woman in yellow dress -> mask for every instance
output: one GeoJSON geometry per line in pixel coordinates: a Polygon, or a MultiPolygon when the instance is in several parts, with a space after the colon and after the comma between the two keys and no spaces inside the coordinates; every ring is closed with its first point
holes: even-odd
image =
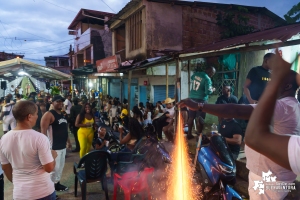
{"type": "Polygon", "coordinates": [[[77,134],[80,145],[80,158],[87,154],[90,150],[94,136],[94,130],[93,126],[95,121],[94,118],[94,114],[93,116],[91,105],[89,104],[85,104],[82,108],[81,112],[80,113],[77,117],[76,119],[75,126],[79,128],[77,134]]]}

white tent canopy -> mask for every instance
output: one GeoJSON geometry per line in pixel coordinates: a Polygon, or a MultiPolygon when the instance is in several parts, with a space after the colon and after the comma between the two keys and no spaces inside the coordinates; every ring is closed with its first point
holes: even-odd
{"type": "Polygon", "coordinates": [[[20,58],[16,58],[14,59],[0,62],[0,76],[2,77],[4,76],[9,77],[10,74],[15,77],[19,75],[17,74],[22,70],[27,73],[31,76],[36,78],[40,78],[54,80],[69,80],[73,77],[72,76],[59,71],[52,68],[46,67],[20,58]]]}

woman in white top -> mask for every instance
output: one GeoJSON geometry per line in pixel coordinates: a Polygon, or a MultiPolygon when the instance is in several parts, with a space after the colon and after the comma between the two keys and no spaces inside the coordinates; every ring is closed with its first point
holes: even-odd
{"type": "Polygon", "coordinates": [[[12,110],[15,104],[12,100],[11,102],[11,95],[7,95],[4,102],[4,105],[2,105],[2,111],[1,116],[0,118],[3,119],[3,130],[4,134],[8,132],[10,126],[11,129],[14,129],[16,126],[16,121],[12,113],[12,110]]]}
{"type": "Polygon", "coordinates": [[[147,126],[147,124],[152,124],[152,114],[150,104],[149,104],[145,110],[144,119],[145,119],[143,123],[144,123],[145,126],[147,126]]]}
{"type": "Polygon", "coordinates": [[[27,200],[31,199],[40,200],[55,200],[56,196],[54,188],[54,183],[51,181],[50,174],[53,170],[55,166],[55,159],[57,155],[55,151],[51,151],[49,139],[45,135],[35,131],[32,128],[36,123],[38,116],[38,108],[32,101],[21,101],[15,105],[12,111],[17,121],[17,125],[15,129],[10,131],[1,138],[0,145],[0,160],[4,172],[9,181],[13,182],[13,200],[27,200]]]}

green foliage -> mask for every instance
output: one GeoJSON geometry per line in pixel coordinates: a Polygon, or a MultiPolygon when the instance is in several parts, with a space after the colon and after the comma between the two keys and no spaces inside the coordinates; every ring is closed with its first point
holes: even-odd
{"type": "Polygon", "coordinates": [[[223,30],[221,34],[222,39],[224,39],[246,34],[251,33],[254,29],[254,27],[248,25],[249,17],[248,17],[244,15],[248,13],[248,9],[244,7],[240,6],[236,9],[238,10],[232,8],[226,12],[222,13],[220,12],[217,16],[216,21],[217,19],[217,25],[219,25],[223,30]]]}
{"type": "Polygon", "coordinates": [[[52,86],[51,88],[50,86],[51,92],[52,97],[54,95],[59,95],[60,93],[60,88],[56,86],[52,86]]]}
{"type": "Polygon", "coordinates": [[[287,14],[284,15],[285,20],[289,23],[295,23],[300,21],[300,1],[299,3],[293,6],[287,13],[287,14]]]}

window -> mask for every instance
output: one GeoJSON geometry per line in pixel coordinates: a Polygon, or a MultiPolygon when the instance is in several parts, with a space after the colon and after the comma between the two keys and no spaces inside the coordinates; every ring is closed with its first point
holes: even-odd
{"type": "Polygon", "coordinates": [[[63,60],[61,59],[59,60],[60,64],[59,66],[69,66],[69,61],[67,60],[63,60]]]}
{"type": "Polygon", "coordinates": [[[135,50],[141,48],[142,44],[142,11],[138,11],[138,12],[134,14],[130,17],[128,21],[129,27],[129,49],[130,51],[135,50]]]}

